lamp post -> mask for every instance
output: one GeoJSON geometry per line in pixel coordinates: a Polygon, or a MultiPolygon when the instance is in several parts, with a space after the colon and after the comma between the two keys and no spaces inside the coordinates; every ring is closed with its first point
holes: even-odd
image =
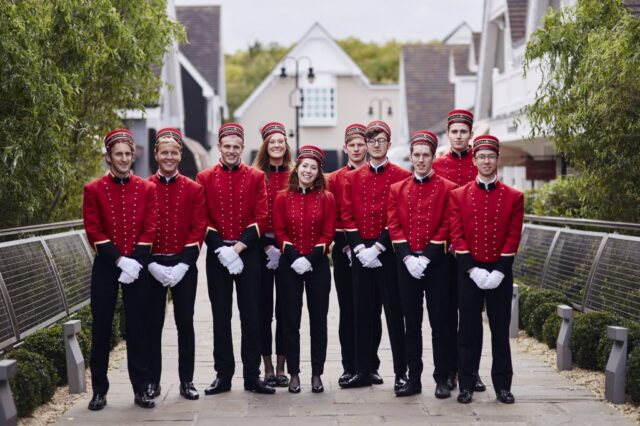
{"type": "Polygon", "coordinates": [[[374,109],[373,105],[377,103],[378,117],[379,120],[382,120],[383,110],[385,103],[387,107],[387,116],[390,117],[392,116],[393,112],[390,99],[386,98],[373,98],[370,103],[368,113],[369,116],[374,117],[374,109]]]}
{"type": "Polygon", "coordinates": [[[295,86],[289,97],[289,103],[291,107],[295,107],[295,128],[296,150],[296,154],[299,150],[300,142],[299,125],[300,111],[304,104],[304,97],[299,85],[299,76],[300,78],[299,69],[300,63],[304,60],[308,61],[309,67],[308,65],[307,79],[311,85],[315,79],[315,76],[311,60],[305,56],[298,58],[287,56],[283,60],[281,69],[280,78],[285,79],[288,77],[285,64],[287,60],[293,61],[295,65],[295,86]],[[292,103],[292,96],[295,92],[298,95],[294,106],[292,103]]]}

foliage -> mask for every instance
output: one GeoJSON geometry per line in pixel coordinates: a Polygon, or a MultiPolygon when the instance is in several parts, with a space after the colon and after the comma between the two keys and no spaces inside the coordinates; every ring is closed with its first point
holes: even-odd
{"type": "Polygon", "coordinates": [[[99,173],[101,165],[101,137],[110,129],[121,124],[117,113],[119,109],[140,109],[157,103],[160,80],[154,73],[173,37],[182,39],[182,26],[166,18],[166,4],[164,0],[133,2],[126,0],[63,0],[44,2],[37,0],[0,2],[0,167],[3,172],[0,176],[0,228],[79,217],[83,184],[99,173]]]}
{"type": "Polygon", "coordinates": [[[522,324],[522,328],[530,334],[529,330],[533,330],[530,323],[531,315],[536,308],[545,303],[553,303],[557,306],[559,304],[566,303],[566,298],[560,293],[553,290],[545,289],[531,288],[529,293],[526,297],[520,308],[519,314],[520,316],[520,323],[522,324]]]}
{"type": "Polygon", "coordinates": [[[362,70],[372,83],[382,84],[397,83],[399,76],[399,62],[402,49],[405,45],[393,40],[383,44],[379,44],[372,42],[366,43],[354,37],[344,39],[336,41],[362,70]]]}
{"type": "Polygon", "coordinates": [[[49,401],[54,394],[58,377],[54,368],[46,358],[36,353],[30,352],[23,348],[10,351],[5,358],[17,360],[17,371],[16,376],[10,379],[10,384],[19,417],[23,417],[29,415],[34,409],[41,404],[49,401]]]}
{"type": "Polygon", "coordinates": [[[620,318],[610,313],[600,312],[589,312],[575,318],[572,333],[572,354],[575,364],[582,368],[594,370],[598,368],[597,354],[597,350],[601,340],[606,332],[606,327],[610,325],[615,325],[621,322],[620,318]]]}
{"type": "Polygon", "coordinates": [[[562,324],[562,320],[554,310],[547,318],[544,323],[542,330],[542,341],[548,345],[549,349],[555,349],[557,344],[557,340],[562,324]]]}
{"type": "Polygon", "coordinates": [[[640,200],[640,152],[637,147],[640,130],[640,81],[637,77],[640,61],[637,48],[640,43],[640,21],[631,16],[624,6],[622,0],[580,0],[575,6],[550,11],[540,29],[534,33],[527,45],[524,64],[526,71],[534,67],[540,67],[542,79],[534,102],[524,110],[531,123],[531,134],[553,138],[558,153],[563,155],[579,173],[580,198],[584,206],[582,215],[594,218],[634,222],[640,221],[640,210],[636,208],[640,200]]]}
{"type": "Polygon", "coordinates": [[[51,362],[56,371],[58,376],[58,381],[54,384],[63,384],[67,383],[67,373],[65,353],[63,327],[61,323],[38,331],[26,338],[22,347],[31,352],[39,354],[51,362]]]}
{"type": "Polygon", "coordinates": [[[627,392],[630,396],[632,401],[637,404],[640,404],[640,346],[636,346],[629,354],[627,364],[627,377],[626,388],[627,392]]]}
{"type": "Polygon", "coordinates": [[[539,341],[543,341],[543,327],[549,316],[557,312],[558,303],[552,302],[546,302],[536,307],[535,307],[529,316],[527,324],[528,326],[527,333],[539,341]]]}
{"type": "MultiPolygon", "coordinates": [[[[607,368],[606,367],[613,343],[613,341],[607,338],[606,333],[606,328],[605,328],[599,342],[597,350],[597,369],[603,371],[607,368]]],[[[628,339],[627,354],[631,353],[636,346],[640,346],[640,323],[633,321],[626,320],[615,324],[608,324],[611,325],[616,325],[628,328],[628,339]]]]}
{"type": "Polygon", "coordinates": [[[575,177],[561,177],[547,183],[537,191],[532,204],[532,212],[537,215],[546,216],[579,217],[584,217],[582,210],[582,206],[580,194],[584,188],[580,188],[580,180],[575,177]]]}

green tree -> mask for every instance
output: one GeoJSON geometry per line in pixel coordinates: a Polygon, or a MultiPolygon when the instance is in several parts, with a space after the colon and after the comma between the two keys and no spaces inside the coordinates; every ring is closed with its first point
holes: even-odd
{"type": "Polygon", "coordinates": [[[14,226],[80,217],[82,185],[101,171],[101,137],[110,129],[121,124],[117,111],[121,109],[144,109],[145,105],[156,105],[161,82],[154,72],[161,66],[163,55],[174,37],[181,40],[184,32],[179,24],[167,19],[165,0],[130,1],[126,0],[25,0],[0,2],[0,165],[3,171],[0,175],[0,227],[14,226]]]}
{"type": "Polygon", "coordinates": [[[354,37],[338,40],[338,43],[362,70],[372,83],[397,83],[399,76],[399,63],[401,51],[404,45],[394,40],[383,44],[379,44],[372,42],[366,43],[354,37]]]}
{"type": "Polygon", "coordinates": [[[640,187],[637,183],[640,179],[640,81],[637,74],[640,67],[640,22],[627,11],[621,0],[580,0],[575,7],[550,11],[544,20],[543,27],[534,33],[527,46],[525,56],[525,71],[533,67],[541,67],[542,79],[535,100],[525,111],[532,125],[532,135],[544,135],[553,139],[559,154],[563,154],[579,173],[577,186],[583,188],[580,194],[584,214],[593,218],[638,222],[640,218],[640,187]]]}

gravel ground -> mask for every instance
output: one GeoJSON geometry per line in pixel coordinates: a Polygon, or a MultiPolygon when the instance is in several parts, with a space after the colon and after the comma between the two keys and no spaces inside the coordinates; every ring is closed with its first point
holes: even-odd
{"type": "MultiPolygon", "coordinates": [[[[595,394],[597,398],[604,400],[605,376],[603,372],[587,370],[575,367],[572,370],[559,372],[563,376],[575,384],[589,390],[595,394]]],[[[556,351],[548,348],[546,344],[540,342],[535,339],[528,336],[524,331],[520,331],[519,335],[515,340],[521,351],[537,355],[549,366],[556,367],[556,351]]],[[[623,414],[630,419],[640,424],[640,407],[628,402],[624,404],[607,404],[623,414]]]]}

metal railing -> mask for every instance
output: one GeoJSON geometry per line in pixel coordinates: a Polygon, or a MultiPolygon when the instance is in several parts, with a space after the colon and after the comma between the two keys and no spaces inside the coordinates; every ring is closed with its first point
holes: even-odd
{"type": "MultiPolygon", "coordinates": [[[[45,327],[74,312],[90,302],[90,279],[93,256],[83,230],[75,230],[66,232],[11,241],[0,243],[0,352],[13,345],[35,331],[45,327]]],[[[83,224],[80,220],[33,226],[0,231],[0,235],[22,235],[34,232],[74,227],[83,224]]]]}
{"type": "MultiPolygon", "coordinates": [[[[556,290],[564,294],[575,308],[582,311],[599,310],[613,312],[624,318],[640,321],[640,237],[556,227],[525,223],[519,251],[514,264],[514,278],[525,285],[556,290]]],[[[590,228],[599,226],[613,230],[640,230],[640,225],[634,224],[576,219],[533,217],[538,222],[553,223],[564,226],[574,225],[585,226],[590,228]]],[[[527,216],[526,220],[532,220],[531,216],[527,216]]]]}

